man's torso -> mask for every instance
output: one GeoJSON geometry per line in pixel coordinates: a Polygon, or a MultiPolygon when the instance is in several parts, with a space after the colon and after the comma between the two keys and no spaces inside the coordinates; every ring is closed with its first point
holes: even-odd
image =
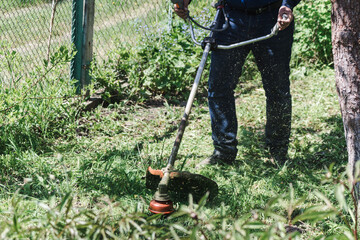
{"type": "Polygon", "coordinates": [[[275,2],[280,1],[278,0],[226,0],[227,4],[231,7],[242,9],[254,9],[263,7],[275,2]]]}

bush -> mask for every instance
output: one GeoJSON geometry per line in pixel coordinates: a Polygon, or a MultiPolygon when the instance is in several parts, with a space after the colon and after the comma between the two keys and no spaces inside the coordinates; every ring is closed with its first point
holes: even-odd
{"type": "Polygon", "coordinates": [[[197,68],[201,58],[202,48],[194,46],[188,35],[183,22],[177,21],[170,31],[164,30],[159,34],[151,34],[143,36],[136,45],[136,47],[129,45],[122,45],[116,51],[111,54],[110,59],[101,67],[94,65],[92,72],[92,76],[98,87],[103,87],[114,90],[115,89],[130,98],[141,101],[157,95],[161,95],[170,98],[181,98],[187,95],[189,89],[195,77],[197,68]]]}
{"type": "Polygon", "coordinates": [[[316,63],[317,64],[324,65],[330,64],[332,61],[331,29],[331,0],[303,0],[295,9],[296,32],[294,38],[295,38],[293,52],[293,56],[296,65],[301,63],[307,65],[316,63]]]}

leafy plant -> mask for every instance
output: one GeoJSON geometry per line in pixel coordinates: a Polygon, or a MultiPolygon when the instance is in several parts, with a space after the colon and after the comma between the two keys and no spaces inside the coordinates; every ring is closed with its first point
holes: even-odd
{"type": "MultiPolygon", "coordinates": [[[[69,81],[67,75],[63,73],[63,66],[68,65],[73,55],[66,47],[60,47],[51,57],[49,62],[44,62],[44,68],[40,67],[28,77],[17,72],[11,79],[3,81],[3,87],[0,91],[0,99],[1,107],[0,112],[1,116],[0,120],[1,140],[0,153],[17,152],[21,149],[32,149],[36,151],[42,149],[45,138],[57,136],[64,134],[64,127],[75,120],[76,108],[67,108],[71,103],[69,99],[74,96],[73,83],[69,81]]],[[[3,48],[1,54],[5,54],[9,72],[16,67],[18,59],[15,51],[10,52],[3,48]]]]}
{"type": "Polygon", "coordinates": [[[295,65],[309,63],[323,64],[327,65],[332,63],[331,25],[331,0],[306,0],[301,2],[295,9],[296,33],[295,35],[293,60],[295,65]]]}
{"type": "Polygon", "coordinates": [[[201,56],[202,49],[194,46],[183,28],[184,24],[180,21],[176,21],[171,31],[162,31],[160,35],[154,34],[148,34],[140,39],[136,47],[130,46],[121,46],[113,53],[107,63],[103,64],[104,68],[99,69],[96,65],[93,69],[92,75],[98,87],[104,87],[110,90],[114,90],[131,98],[141,101],[157,95],[162,95],[169,98],[182,98],[188,94],[188,91],[192,84],[201,56]]]}
{"type": "Polygon", "coordinates": [[[24,199],[16,193],[11,200],[11,206],[8,211],[2,213],[6,220],[0,224],[0,235],[5,238],[22,238],[26,237],[60,239],[73,239],[86,238],[93,239],[104,238],[121,239],[125,238],[134,239],[179,239],[183,238],[198,239],[300,239],[301,235],[312,228],[311,224],[326,219],[340,217],[345,227],[335,234],[322,234],[317,239],[358,239],[357,204],[353,194],[353,186],[357,183],[351,174],[346,182],[339,180],[344,176],[331,177],[331,169],[326,175],[326,182],[333,179],[338,184],[335,189],[335,193],[338,203],[334,204],[325,195],[314,191],[314,196],[318,197],[325,204],[312,204],[308,196],[296,198],[293,186],[290,185],[288,193],[274,197],[269,200],[265,208],[251,211],[236,218],[228,216],[223,203],[220,207],[219,214],[211,216],[206,208],[208,193],[196,204],[190,194],[188,205],[183,205],[173,214],[167,218],[163,218],[159,215],[146,215],[142,203],[139,203],[135,213],[126,213],[125,209],[116,213],[112,211],[119,206],[107,198],[103,199],[92,209],[85,209],[76,207],[76,196],[67,191],[58,203],[52,199],[49,204],[39,201],[33,201],[26,204],[21,204],[24,199]],[[23,210],[32,206],[40,209],[43,213],[39,219],[35,228],[31,223],[31,218],[25,215],[23,210]],[[345,189],[349,189],[354,207],[348,206],[347,196],[345,189]]]}

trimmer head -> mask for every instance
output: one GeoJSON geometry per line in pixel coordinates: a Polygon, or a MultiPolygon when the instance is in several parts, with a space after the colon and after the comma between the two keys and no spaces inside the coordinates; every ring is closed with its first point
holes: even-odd
{"type": "MultiPolygon", "coordinates": [[[[177,193],[178,196],[182,197],[187,198],[190,193],[192,194],[195,200],[199,200],[209,191],[209,199],[214,198],[218,193],[218,186],[216,182],[206,177],[199,174],[195,174],[188,172],[172,171],[170,174],[170,179],[168,187],[169,191],[177,193]]],[[[164,174],[162,170],[155,170],[150,167],[148,167],[146,175],[146,187],[153,190],[156,190],[160,181],[164,174]]]]}

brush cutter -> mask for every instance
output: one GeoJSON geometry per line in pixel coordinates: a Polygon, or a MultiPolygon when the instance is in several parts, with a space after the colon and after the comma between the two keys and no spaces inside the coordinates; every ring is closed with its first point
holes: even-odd
{"type": "MultiPolygon", "coordinates": [[[[230,26],[224,6],[224,0],[221,0],[213,6],[217,9],[214,21],[210,27],[206,27],[202,26],[189,16],[186,20],[189,23],[192,41],[197,45],[200,45],[204,49],[201,61],[188,99],[183,116],[181,120],[175,141],[166,167],[160,170],[155,170],[148,166],[146,177],[146,187],[150,189],[157,190],[150,204],[149,209],[152,213],[170,214],[175,211],[171,200],[168,191],[174,191],[178,194],[182,194],[186,196],[190,193],[197,199],[202,198],[208,191],[210,199],[216,196],[218,192],[218,186],[216,182],[204,176],[187,172],[183,172],[174,170],[174,165],[175,161],[185,129],[193,103],[197,90],[206,62],[210,50],[219,49],[231,49],[260,41],[273,37],[278,33],[279,29],[278,23],[273,27],[270,34],[257,38],[229,45],[217,45],[215,39],[213,38],[214,32],[218,32],[226,30],[230,26]],[[209,37],[206,37],[201,43],[196,40],[193,29],[192,22],[196,25],[202,28],[210,31],[209,37]],[[222,28],[219,28],[221,17],[224,17],[225,23],[222,28]]],[[[178,5],[179,8],[183,8],[183,0],[172,0],[173,3],[178,5]]]]}

